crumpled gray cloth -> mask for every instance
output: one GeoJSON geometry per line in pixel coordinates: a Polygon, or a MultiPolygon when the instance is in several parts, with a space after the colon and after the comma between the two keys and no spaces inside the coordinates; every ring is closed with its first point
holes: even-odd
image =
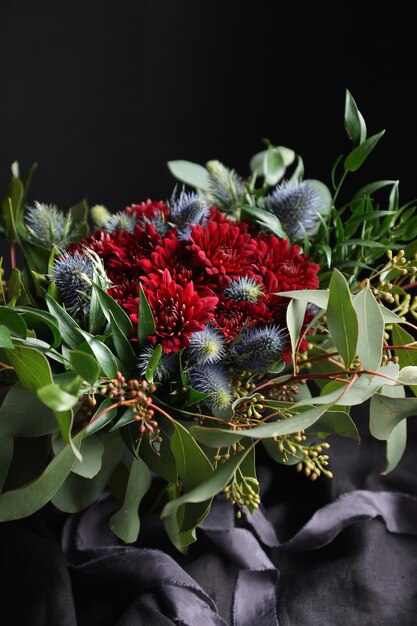
{"type": "MultiPolygon", "coordinates": [[[[231,506],[220,497],[215,499],[211,513],[201,526],[201,534],[214,544],[223,556],[238,568],[233,597],[232,626],[278,626],[277,603],[279,599],[279,572],[270,555],[277,551],[308,551],[318,549],[331,543],[344,528],[361,521],[380,518],[390,533],[417,535],[417,498],[406,494],[380,491],[355,490],[340,497],[317,511],[305,525],[288,541],[280,543],[266,512],[260,508],[253,516],[247,515],[243,525],[237,525],[231,506]]],[[[230,623],[219,615],[215,602],[176,560],[161,550],[121,545],[108,529],[107,522],[115,507],[113,500],[109,497],[101,500],[84,513],[69,518],[64,527],[63,546],[69,565],[88,581],[94,579],[96,585],[102,586],[102,592],[110,594],[119,588],[132,595],[133,600],[116,624],[122,626],[133,624],[163,626],[174,624],[185,626],[226,626],[230,623]]]]}

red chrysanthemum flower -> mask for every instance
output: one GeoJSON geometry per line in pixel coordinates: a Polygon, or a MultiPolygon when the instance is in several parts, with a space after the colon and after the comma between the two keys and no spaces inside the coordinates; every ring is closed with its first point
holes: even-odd
{"type": "Polygon", "coordinates": [[[215,320],[213,324],[223,333],[227,341],[230,341],[238,335],[244,327],[250,328],[255,324],[263,324],[268,322],[273,318],[264,298],[256,303],[252,303],[247,301],[239,301],[221,298],[216,309],[215,320]]]}
{"type": "Polygon", "coordinates": [[[186,247],[192,253],[190,260],[192,266],[196,269],[195,280],[197,284],[203,283],[210,288],[219,289],[226,287],[234,276],[244,275],[253,275],[251,268],[255,246],[250,235],[242,232],[238,227],[228,221],[223,223],[211,222],[204,227],[200,225],[191,228],[190,244],[186,247]]]}
{"type": "Polygon", "coordinates": [[[190,254],[186,247],[186,241],[177,238],[172,236],[166,236],[150,255],[149,257],[141,260],[141,266],[143,274],[141,278],[145,284],[151,281],[155,281],[159,282],[165,269],[169,269],[172,279],[176,282],[184,286],[193,279],[193,274],[189,260],[190,254]]]}
{"type": "MultiPolygon", "coordinates": [[[[214,317],[214,311],[218,301],[216,296],[201,297],[195,290],[192,281],[184,287],[173,280],[167,268],[158,283],[152,281],[145,289],[146,296],[153,312],[155,320],[156,334],[163,348],[165,353],[177,352],[189,344],[189,337],[192,333],[203,329],[206,323],[212,321],[214,317]]],[[[132,298],[125,304],[133,323],[138,324],[137,308],[138,304],[138,298],[132,298]]]]}
{"type": "Polygon", "coordinates": [[[149,199],[147,201],[139,204],[132,204],[125,208],[126,213],[134,215],[138,221],[145,219],[151,220],[157,215],[163,215],[166,219],[169,214],[169,208],[165,202],[159,201],[153,201],[149,199]]]}

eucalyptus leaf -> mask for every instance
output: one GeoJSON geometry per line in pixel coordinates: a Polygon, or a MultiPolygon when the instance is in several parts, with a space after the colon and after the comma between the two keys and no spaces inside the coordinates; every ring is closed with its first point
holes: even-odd
{"type": "Polygon", "coordinates": [[[358,339],[357,350],[360,361],[364,369],[374,371],[380,366],[382,357],[384,333],[384,322],[380,308],[368,284],[353,299],[353,303],[357,314],[358,322],[358,339]]]}
{"type": "Polygon", "coordinates": [[[173,176],[186,184],[201,190],[207,191],[210,187],[210,180],[208,172],[203,166],[186,160],[175,160],[167,162],[167,164],[170,171],[173,176]]]}
{"type": "Polygon", "coordinates": [[[358,317],[352,302],[352,299],[349,287],[343,275],[335,268],[329,286],[329,300],[327,310],[327,325],[339,352],[347,368],[350,366],[356,354],[359,330],[358,325],[358,317]]]}
{"type": "Polygon", "coordinates": [[[139,290],[139,300],[138,323],[138,339],[139,347],[142,348],[149,342],[148,337],[155,334],[155,323],[152,311],[145,295],[142,285],[140,283],[139,290]]]}
{"type": "Polygon", "coordinates": [[[72,368],[80,375],[82,379],[86,381],[93,386],[96,382],[99,374],[100,368],[96,359],[91,355],[79,350],[69,351],[69,357],[72,368]]]}
{"type": "Polygon", "coordinates": [[[295,358],[301,331],[304,321],[307,304],[305,301],[292,299],[287,307],[286,318],[287,326],[290,337],[292,358],[294,369],[296,365],[295,358]]]}
{"type": "Polygon", "coordinates": [[[132,463],[123,504],[117,513],[112,516],[110,520],[110,528],[116,535],[126,543],[133,543],[137,539],[140,529],[139,506],[151,483],[151,475],[147,466],[140,457],[134,457],[132,463]]]}
{"type": "MultiPolygon", "coordinates": [[[[24,486],[16,489],[5,492],[0,495],[0,521],[10,521],[27,517],[39,510],[52,499],[70,472],[72,468],[75,458],[73,450],[68,443],[59,454],[53,458],[39,478],[24,486]]],[[[79,446],[83,437],[83,432],[81,432],[74,438],[74,445],[79,446]]]]}

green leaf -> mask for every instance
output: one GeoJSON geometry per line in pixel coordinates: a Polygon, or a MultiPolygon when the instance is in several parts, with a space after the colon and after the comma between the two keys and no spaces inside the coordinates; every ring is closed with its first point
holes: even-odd
{"type": "Polygon", "coordinates": [[[347,412],[338,410],[329,410],[324,413],[314,425],[306,430],[306,434],[313,433],[318,433],[321,437],[325,437],[329,435],[337,435],[352,438],[359,442],[361,440],[356,426],[352,419],[347,412]]]}
{"type": "Polygon", "coordinates": [[[209,478],[178,498],[167,503],[162,512],[162,518],[174,514],[183,504],[190,503],[196,503],[205,502],[214,497],[217,493],[221,492],[231,479],[242,461],[251,450],[252,444],[244,450],[232,456],[230,460],[218,465],[209,478]]]}
{"type": "Polygon", "coordinates": [[[109,309],[110,326],[112,333],[112,339],[115,347],[116,353],[126,368],[133,369],[136,365],[137,359],[131,344],[121,329],[111,311],[109,309]]]}
{"type": "Polygon", "coordinates": [[[6,350],[6,355],[9,362],[14,368],[19,379],[24,386],[31,391],[35,392],[40,388],[53,382],[52,375],[49,363],[45,356],[36,349],[24,346],[15,346],[14,350],[6,350]]]}
{"type": "Polygon", "coordinates": [[[171,450],[175,458],[177,472],[183,483],[185,491],[191,489],[210,477],[213,472],[213,468],[210,462],[202,450],[198,445],[187,429],[176,421],[174,424],[175,431],[170,444],[171,450]]]}
{"type": "Polygon", "coordinates": [[[400,461],[405,451],[407,440],[407,421],[404,419],[394,427],[387,442],[386,454],[387,458],[387,466],[383,474],[387,474],[394,470],[400,461]]]}
{"type": "Polygon", "coordinates": [[[208,172],[203,166],[186,160],[174,160],[167,163],[169,170],[174,177],[188,185],[189,185],[198,189],[207,191],[210,187],[210,181],[208,172]]]}
{"type": "Polygon", "coordinates": [[[255,206],[244,205],[240,207],[241,211],[242,217],[246,214],[250,215],[256,218],[257,223],[262,227],[270,231],[278,237],[287,239],[288,238],[278,218],[274,215],[265,210],[255,206]]]}
{"type": "MultiPolygon", "coordinates": [[[[297,411],[299,407],[299,414],[284,419],[266,423],[251,429],[233,430],[195,426],[190,427],[190,434],[199,442],[209,447],[225,447],[233,445],[239,441],[244,437],[248,437],[254,439],[260,439],[269,438],[291,434],[309,428],[334,404],[330,404],[319,407],[307,407],[304,409],[295,405],[291,408],[297,411]]],[[[282,403],[286,405],[289,403],[282,403]]]]}
{"type": "Polygon", "coordinates": [[[124,412],[120,419],[116,421],[116,423],[111,427],[110,432],[112,432],[118,430],[123,427],[135,421],[135,416],[136,414],[132,407],[128,407],[124,412]]]}
{"type": "Polygon", "coordinates": [[[155,335],[155,324],[153,314],[146,297],[141,283],[139,287],[140,292],[139,297],[138,328],[138,339],[139,347],[142,348],[148,343],[148,337],[155,335]]]}
{"type": "MultiPolygon", "coordinates": [[[[70,445],[66,445],[63,449],[48,465],[40,477],[25,486],[9,491],[5,492],[0,495],[0,521],[10,521],[27,517],[40,509],[52,499],[60,487],[71,470],[75,459],[73,450],[70,445]]],[[[80,445],[84,432],[80,432],[74,440],[75,445],[80,445]]]]}
{"type": "Polygon", "coordinates": [[[113,404],[114,404],[114,399],[106,398],[99,406],[94,414],[91,419],[85,430],[85,436],[88,437],[98,431],[105,426],[111,421],[113,420],[117,413],[117,407],[107,411],[105,410],[113,404]]]}
{"type": "MultiPolygon", "coordinates": [[[[107,434],[99,439],[104,446],[104,451],[100,471],[92,478],[85,478],[74,473],[75,463],[72,471],[68,476],[65,481],[52,500],[55,507],[64,512],[69,513],[76,513],[85,509],[93,503],[101,494],[108,484],[110,479],[121,459],[123,448],[123,442],[118,434],[107,434]]],[[[83,457],[85,460],[86,455],[85,444],[83,446],[83,457]]]]}
{"type": "Polygon", "coordinates": [[[357,314],[359,327],[358,330],[358,339],[357,350],[360,361],[364,369],[375,371],[381,364],[384,333],[384,322],[380,308],[368,284],[353,298],[353,303],[357,314]]]}
{"type": "Polygon", "coordinates": [[[372,435],[376,438],[382,440],[388,440],[394,428],[403,420],[410,416],[415,416],[417,413],[417,398],[403,398],[389,397],[376,394],[371,398],[370,415],[370,430],[372,435]]]}
{"type": "Polygon", "coordinates": [[[14,345],[11,338],[11,334],[9,329],[5,326],[4,325],[0,325],[0,348],[3,348],[12,350],[14,349],[14,345]]]}
{"type": "Polygon", "coordinates": [[[405,319],[400,317],[381,303],[380,302],[380,307],[381,311],[384,321],[385,324],[398,324],[405,323],[405,319]]]}
{"type": "Polygon", "coordinates": [[[79,401],[78,396],[71,395],[65,391],[57,384],[51,383],[37,389],[37,394],[41,401],[53,411],[63,412],[68,411],[74,407],[79,401]]]}
{"type": "Polygon", "coordinates": [[[133,337],[133,327],[130,318],[114,299],[108,294],[97,284],[93,283],[92,287],[97,296],[99,302],[103,313],[108,322],[111,323],[111,317],[112,315],[123,334],[128,338],[133,337]]]}
{"type": "Polygon", "coordinates": [[[80,350],[71,350],[68,354],[71,365],[75,372],[80,375],[82,379],[86,381],[93,386],[96,382],[99,375],[100,368],[98,363],[94,357],[80,350]]]}
{"type": "Polygon", "coordinates": [[[345,128],[350,138],[355,145],[364,143],[366,137],[366,125],[362,115],[358,109],[355,101],[349,91],[346,89],[345,110],[345,128]]]}
{"type": "Polygon", "coordinates": [[[47,337],[52,347],[58,347],[61,343],[61,337],[58,325],[55,319],[52,315],[45,311],[24,306],[20,306],[15,309],[20,314],[20,318],[30,329],[35,331],[37,335],[43,337],[45,326],[49,332],[47,337]]]}
{"type": "Polygon", "coordinates": [[[59,331],[65,344],[70,348],[78,348],[82,341],[82,337],[80,333],[80,328],[73,318],[48,294],[44,297],[49,310],[56,320],[58,324],[59,331]]]}
{"type": "Polygon", "coordinates": [[[139,509],[140,503],[147,492],[151,483],[151,475],[149,469],[140,457],[134,457],[131,467],[124,500],[121,509],[110,518],[110,528],[116,535],[126,543],[132,543],[137,539],[140,530],[139,509]]]}
{"type": "Polygon", "coordinates": [[[329,295],[329,290],[309,290],[297,290],[293,291],[279,292],[273,295],[291,298],[314,304],[320,308],[326,310],[328,305],[329,295]]]}
{"type": "Polygon", "coordinates": [[[343,360],[346,367],[350,366],[356,354],[358,342],[358,318],[354,307],[352,303],[352,299],[348,284],[342,274],[336,268],[331,278],[329,288],[329,300],[327,310],[327,323],[329,331],[343,360]]]}
{"type": "Polygon", "coordinates": [[[283,157],[280,150],[271,145],[269,145],[265,153],[263,164],[263,174],[265,178],[265,183],[270,186],[276,185],[283,176],[286,168],[285,166],[283,157]]]}
{"type": "Polygon", "coordinates": [[[0,437],[11,435],[15,437],[37,437],[54,432],[58,430],[58,424],[51,410],[44,405],[34,393],[16,383],[7,394],[0,408],[0,437]]]}
{"type": "Polygon", "coordinates": [[[8,288],[7,293],[9,301],[9,306],[15,306],[16,303],[23,304],[31,304],[31,299],[24,282],[22,279],[21,272],[16,268],[12,268],[9,278],[7,282],[8,288]]]}
{"type": "Polygon", "coordinates": [[[154,349],[148,363],[145,374],[145,377],[148,383],[153,383],[153,379],[156,369],[157,368],[161,358],[163,350],[162,349],[162,345],[158,344],[154,349]]]}
{"type": "Polygon", "coordinates": [[[0,324],[6,326],[13,337],[17,337],[22,339],[26,339],[27,333],[27,327],[24,320],[22,318],[16,311],[16,309],[5,306],[0,306],[0,324]]]}
{"type": "Polygon", "coordinates": [[[85,331],[81,330],[78,332],[83,336],[98,362],[105,376],[113,379],[116,375],[118,370],[118,366],[115,358],[110,349],[100,340],[85,331]]]}
{"type": "Polygon", "coordinates": [[[291,344],[292,360],[295,368],[295,356],[300,336],[301,331],[304,321],[307,303],[303,301],[292,299],[287,307],[286,318],[287,326],[290,337],[291,344]]]}
{"type": "MultiPolygon", "coordinates": [[[[412,344],[415,340],[411,334],[410,334],[397,324],[395,324],[392,329],[392,341],[394,345],[403,346],[403,345],[412,344]]],[[[400,349],[395,351],[397,357],[401,368],[404,368],[408,366],[417,366],[417,351],[404,349],[400,349]]],[[[411,386],[412,393],[417,396],[417,386],[411,386]]],[[[417,345],[413,347],[417,347],[417,345]]]]}
{"type": "MultiPolygon", "coordinates": [[[[85,478],[91,479],[97,475],[102,466],[102,458],[104,451],[104,446],[102,442],[104,438],[99,436],[86,439],[84,438],[81,448],[82,452],[82,461],[76,459],[71,471],[76,474],[85,478]]],[[[53,442],[53,449],[55,454],[58,454],[67,443],[61,438],[56,438],[53,442]]]]}
{"type": "Polygon", "coordinates": [[[354,171],[358,170],[372,151],[385,132],[385,129],[369,138],[361,144],[352,150],[345,160],[344,165],[346,171],[354,172],[354,171]]]}

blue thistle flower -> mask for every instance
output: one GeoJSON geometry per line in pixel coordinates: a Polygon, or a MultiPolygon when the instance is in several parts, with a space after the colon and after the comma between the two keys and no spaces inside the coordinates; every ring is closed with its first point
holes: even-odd
{"type": "Polygon", "coordinates": [[[170,227],[165,218],[165,216],[162,211],[156,210],[152,218],[150,219],[144,218],[142,222],[145,226],[146,223],[152,224],[158,234],[163,237],[166,235],[170,227]]]}
{"type": "Polygon", "coordinates": [[[233,279],[229,286],[225,289],[224,294],[226,297],[237,301],[248,301],[255,304],[259,298],[263,293],[263,289],[261,284],[253,278],[246,276],[241,276],[236,279],[233,279]]]}
{"type": "Polygon", "coordinates": [[[67,252],[63,252],[60,257],[55,260],[53,268],[53,278],[55,282],[59,293],[65,305],[68,312],[75,317],[85,316],[89,313],[92,289],[91,281],[93,280],[94,270],[94,264],[91,257],[77,252],[71,255],[67,252]]]}
{"type": "Polygon", "coordinates": [[[320,197],[318,193],[308,181],[296,182],[287,181],[276,187],[271,194],[264,197],[260,202],[260,207],[274,214],[280,221],[288,236],[296,238],[304,236],[304,230],[309,234],[314,233],[319,219],[318,214],[320,207],[320,197]]]}
{"type": "Polygon", "coordinates": [[[231,381],[227,371],[220,364],[210,364],[191,368],[188,373],[191,386],[199,392],[211,394],[205,399],[205,403],[214,410],[219,410],[226,409],[231,405],[233,400],[231,390],[231,381]]]}
{"type": "Polygon", "coordinates": [[[243,331],[238,339],[231,349],[231,356],[235,365],[240,369],[255,373],[267,371],[270,366],[281,359],[281,354],[286,345],[286,332],[276,326],[268,327],[256,327],[243,331]]]}
{"type": "Polygon", "coordinates": [[[222,334],[218,331],[210,326],[206,326],[203,330],[192,333],[189,339],[189,352],[192,362],[200,365],[213,363],[221,360],[225,353],[225,340],[222,334]]]}
{"type": "Polygon", "coordinates": [[[25,218],[25,225],[29,241],[33,243],[50,249],[54,245],[62,245],[66,243],[66,219],[64,213],[57,208],[54,204],[49,204],[35,202],[33,206],[27,208],[27,212],[25,218]]]}
{"type": "MultiPolygon", "coordinates": [[[[163,354],[154,373],[154,380],[160,382],[168,379],[172,377],[172,375],[176,373],[178,369],[178,355],[173,353],[168,354],[163,354]]],[[[141,376],[145,376],[146,370],[154,350],[155,349],[150,346],[146,348],[139,354],[137,366],[141,376]]]]}
{"type": "Polygon", "coordinates": [[[200,224],[206,216],[210,208],[211,204],[209,200],[195,193],[188,193],[182,192],[178,200],[174,201],[171,209],[170,220],[178,229],[178,233],[179,237],[184,239],[189,237],[191,226],[200,224]]]}
{"type": "Polygon", "coordinates": [[[133,232],[134,229],[137,222],[136,217],[124,211],[119,211],[109,217],[104,227],[105,231],[110,234],[123,230],[129,232],[133,232]]]}

